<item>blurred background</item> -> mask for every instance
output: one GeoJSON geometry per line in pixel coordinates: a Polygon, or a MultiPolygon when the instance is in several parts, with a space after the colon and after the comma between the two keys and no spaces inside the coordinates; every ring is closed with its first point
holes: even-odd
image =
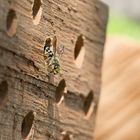
{"type": "Polygon", "coordinates": [[[96,123],[95,140],[140,140],[140,0],[101,0],[108,5],[110,9],[106,41],[104,54],[104,58],[102,72],[102,82],[101,93],[96,123]]]}
{"type": "Polygon", "coordinates": [[[110,15],[108,25],[108,30],[107,35],[121,35],[126,36],[132,39],[134,39],[140,42],[140,0],[129,0],[131,1],[125,0],[101,0],[109,6],[110,11],[110,15]]]}

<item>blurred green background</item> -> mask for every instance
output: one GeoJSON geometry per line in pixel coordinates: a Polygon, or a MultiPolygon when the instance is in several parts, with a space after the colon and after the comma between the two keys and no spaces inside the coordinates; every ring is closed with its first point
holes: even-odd
{"type": "Polygon", "coordinates": [[[109,18],[107,31],[108,35],[119,35],[126,36],[133,39],[138,40],[136,41],[140,42],[140,24],[136,21],[128,18],[124,16],[113,14],[115,13],[111,12],[109,18]]]}
{"type": "Polygon", "coordinates": [[[109,13],[110,15],[108,25],[107,35],[116,35],[128,37],[129,39],[133,39],[138,41],[139,43],[140,41],[140,0],[106,0],[100,0],[102,1],[109,6],[109,13]]]}

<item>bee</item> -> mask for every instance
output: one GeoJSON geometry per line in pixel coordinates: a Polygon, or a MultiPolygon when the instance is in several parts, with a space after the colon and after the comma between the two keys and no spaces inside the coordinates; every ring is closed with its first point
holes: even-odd
{"type": "Polygon", "coordinates": [[[62,55],[64,51],[64,47],[60,48],[58,49],[60,50],[58,50],[56,45],[57,41],[56,35],[53,39],[52,41],[50,38],[47,38],[45,43],[44,50],[44,58],[46,61],[48,66],[47,69],[48,72],[53,74],[56,75],[60,73],[61,68],[60,64],[60,60],[59,59],[61,55],[62,55]]]}

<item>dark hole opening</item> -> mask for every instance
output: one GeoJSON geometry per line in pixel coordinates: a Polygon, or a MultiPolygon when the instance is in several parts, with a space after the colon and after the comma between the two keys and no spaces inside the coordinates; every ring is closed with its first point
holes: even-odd
{"type": "Polygon", "coordinates": [[[70,138],[69,134],[66,134],[63,139],[64,140],[70,140],[70,138]]]}
{"type": "Polygon", "coordinates": [[[24,138],[24,139],[29,135],[33,125],[34,117],[34,113],[35,112],[31,111],[24,117],[22,124],[21,131],[22,138],[24,138]]]}
{"type": "Polygon", "coordinates": [[[0,105],[1,105],[5,102],[8,92],[8,85],[7,81],[2,81],[0,84],[0,105]]]}
{"type": "Polygon", "coordinates": [[[56,98],[56,103],[59,103],[64,96],[64,93],[66,86],[65,80],[64,79],[60,81],[57,88],[56,89],[55,100],[56,98]]]}
{"type": "Polygon", "coordinates": [[[33,8],[32,9],[32,14],[34,20],[40,8],[42,3],[41,4],[41,0],[34,0],[33,8]]]}
{"type": "Polygon", "coordinates": [[[91,90],[85,100],[84,105],[84,111],[86,115],[87,115],[90,110],[90,108],[93,102],[94,98],[93,90],[92,92],[91,90]]]}
{"type": "Polygon", "coordinates": [[[78,36],[75,46],[74,56],[75,60],[78,56],[81,50],[81,49],[84,45],[83,35],[79,35],[81,36],[78,36]]]}
{"type": "Polygon", "coordinates": [[[9,36],[13,36],[16,32],[17,24],[17,18],[15,10],[11,9],[10,9],[7,16],[7,24],[6,22],[7,33],[9,36]]]}

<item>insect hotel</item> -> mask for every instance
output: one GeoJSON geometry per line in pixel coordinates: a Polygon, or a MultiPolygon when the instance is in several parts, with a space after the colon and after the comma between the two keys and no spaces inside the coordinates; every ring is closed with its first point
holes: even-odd
{"type": "Polygon", "coordinates": [[[101,71],[105,38],[106,27],[108,14],[108,7],[98,0],[91,0],[87,1],[83,0],[0,0],[0,140],[94,140],[95,121],[99,99],[101,83],[101,71]]]}

